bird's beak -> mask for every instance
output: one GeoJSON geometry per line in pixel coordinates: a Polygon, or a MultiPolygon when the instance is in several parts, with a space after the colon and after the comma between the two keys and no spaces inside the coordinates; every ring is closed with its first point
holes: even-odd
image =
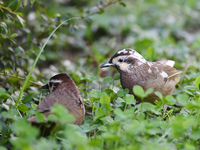
{"type": "Polygon", "coordinates": [[[107,62],[103,64],[100,66],[100,68],[111,67],[109,66],[113,67],[115,65],[109,62],[107,62]]]}
{"type": "Polygon", "coordinates": [[[49,85],[47,84],[46,84],[42,86],[41,89],[49,89],[49,85]]]}

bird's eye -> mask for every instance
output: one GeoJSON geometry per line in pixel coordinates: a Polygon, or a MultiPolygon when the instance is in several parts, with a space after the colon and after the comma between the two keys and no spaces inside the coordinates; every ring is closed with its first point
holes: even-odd
{"type": "Polygon", "coordinates": [[[120,59],[117,61],[122,62],[123,62],[123,59],[120,59]]]}

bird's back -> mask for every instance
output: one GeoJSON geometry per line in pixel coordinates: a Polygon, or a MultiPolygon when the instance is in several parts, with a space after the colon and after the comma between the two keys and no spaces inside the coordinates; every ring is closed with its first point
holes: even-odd
{"type": "Polygon", "coordinates": [[[51,93],[43,100],[38,104],[37,110],[40,112],[44,112],[48,111],[52,108],[54,104],[58,103],[61,104],[68,109],[69,113],[73,114],[75,118],[74,124],[76,124],[81,125],[83,121],[85,113],[85,110],[84,105],[81,99],[81,97],[77,88],[74,84],[62,83],[64,84],[61,84],[51,93]]]}

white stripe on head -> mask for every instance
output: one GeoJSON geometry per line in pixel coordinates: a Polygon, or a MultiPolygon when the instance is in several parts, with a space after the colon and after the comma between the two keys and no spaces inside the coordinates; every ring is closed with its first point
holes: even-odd
{"type": "Polygon", "coordinates": [[[118,50],[117,54],[121,54],[121,53],[125,54],[129,55],[127,54],[131,55],[136,51],[132,49],[124,49],[119,51],[118,50]]]}
{"type": "Polygon", "coordinates": [[[50,82],[55,83],[62,83],[64,81],[57,79],[51,79],[50,82]]]}
{"type": "Polygon", "coordinates": [[[125,49],[118,51],[117,54],[121,54],[122,53],[127,54],[129,52],[125,49]]]}

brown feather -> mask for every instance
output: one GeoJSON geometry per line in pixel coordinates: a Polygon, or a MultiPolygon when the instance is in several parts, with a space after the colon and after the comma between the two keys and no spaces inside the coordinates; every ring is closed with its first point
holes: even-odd
{"type": "MultiPolygon", "coordinates": [[[[73,124],[81,125],[84,119],[85,111],[84,105],[81,98],[80,93],[72,79],[66,74],[62,73],[64,74],[59,74],[51,78],[50,81],[55,79],[58,80],[62,80],[62,83],[57,84],[56,88],[43,100],[38,104],[37,110],[40,112],[45,113],[43,114],[47,117],[50,113],[50,111],[54,104],[58,103],[62,105],[68,109],[69,113],[73,114],[75,118],[75,122],[74,120],[73,124]]],[[[29,118],[29,121],[35,122],[36,120],[35,116],[31,118],[29,118]]]]}

